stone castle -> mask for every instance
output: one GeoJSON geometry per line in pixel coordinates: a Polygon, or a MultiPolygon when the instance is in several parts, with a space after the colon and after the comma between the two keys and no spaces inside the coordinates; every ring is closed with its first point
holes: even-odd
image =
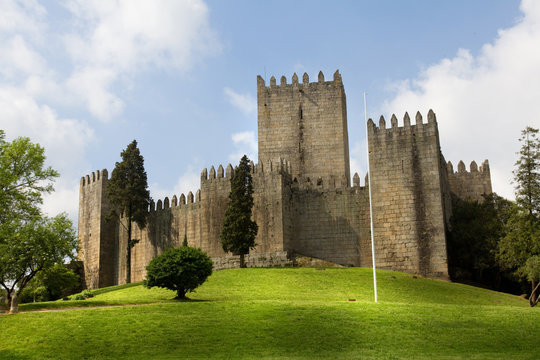
{"type": "MultiPolygon", "coordinates": [[[[321,71],[316,82],[311,82],[305,73],[301,83],[295,73],[290,84],[283,75],[278,86],[273,76],[268,86],[261,77],[257,77],[258,123],[258,164],[252,164],[254,191],[253,217],[259,226],[255,247],[246,258],[248,266],[289,266],[298,255],[320,259],[346,266],[371,266],[369,186],[361,186],[359,175],[350,176],[346,98],[341,76],[337,70],[332,81],[326,81],[321,71]]],[[[372,210],[377,267],[439,278],[448,278],[446,231],[452,211],[451,198],[478,199],[492,191],[489,166],[487,159],[480,167],[473,161],[468,172],[461,161],[456,172],[441,154],[436,114],[430,110],[426,122],[418,112],[413,125],[406,112],[401,127],[393,114],[388,129],[382,116],[377,127],[371,119],[367,123],[372,193],[372,210]]],[[[213,258],[216,269],[238,266],[238,257],[223,252],[219,237],[230,190],[233,167],[229,164],[225,169],[220,165],[201,172],[200,190],[151,203],[147,228],[140,229],[134,224],[133,238],[141,240],[132,250],[131,281],[144,280],[146,264],[167,247],[180,246],[185,236],[189,245],[200,248],[213,258]]],[[[85,284],[89,289],[124,283],[125,279],[127,234],[123,225],[105,220],[111,208],[106,195],[108,171],[102,170],[83,177],[80,184],[79,223],[79,259],[84,262],[85,284]]]]}

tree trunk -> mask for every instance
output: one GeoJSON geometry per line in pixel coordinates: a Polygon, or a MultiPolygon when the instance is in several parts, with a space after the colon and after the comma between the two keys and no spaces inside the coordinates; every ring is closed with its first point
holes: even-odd
{"type": "Polygon", "coordinates": [[[10,309],[9,313],[12,314],[18,313],[18,297],[16,292],[11,298],[11,302],[9,306],[10,308],[10,309]]]}
{"type": "Polygon", "coordinates": [[[128,235],[127,244],[126,265],[126,284],[130,283],[131,281],[131,253],[132,243],[131,245],[132,230],[131,217],[129,216],[127,217],[128,225],[128,235]]]}
{"type": "Polygon", "coordinates": [[[177,290],[177,299],[184,299],[186,298],[185,293],[186,295],[186,291],[182,289],[183,290],[177,290]]]}
{"type": "Polygon", "coordinates": [[[245,254],[241,253],[240,256],[240,268],[246,268],[245,259],[245,254]]]}
{"type": "Polygon", "coordinates": [[[540,286],[540,281],[535,287],[535,281],[532,281],[532,289],[531,294],[529,298],[529,302],[531,307],[533,307],[538,304],[539,300],[540,300],[537,294],[537,291],[540,286]]]}
{"type": "Polygon", "coordinates": [[[11,307],[12,299],[12,297],[11,292],[7,291],[6,292],[6,309],[9,311],[11,307]]]}

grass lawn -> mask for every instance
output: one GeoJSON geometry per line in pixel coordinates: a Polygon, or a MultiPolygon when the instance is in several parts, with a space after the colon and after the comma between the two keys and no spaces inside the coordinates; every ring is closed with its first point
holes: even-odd
{"type": "Polygon", "coordinates": [[[238,269],[215,272],[195,293],[188,294],[192,301],[181,302],[174,300],[175,292],[159,289],[145,289],[142,285],[105,290],[89,300],[56,302],[54,306],[91,306],[129,304],[146,304],[142,306],[122,306],[64,311],[24,312],[47,304],[23,304],[20,314],[0,317],[0,359],[176,359],[180,358],[253,359],[411,359],[537,359],[536,345],[540,339],[540,309],[528,307],[528,302],[518,297],[463,285],[413,277],[407,274],[378,270],[380,303],[373,304],[371,269],[357,268],[330,268],[323,270],[311,268],[285,268],[280,269],[238,269]]]}

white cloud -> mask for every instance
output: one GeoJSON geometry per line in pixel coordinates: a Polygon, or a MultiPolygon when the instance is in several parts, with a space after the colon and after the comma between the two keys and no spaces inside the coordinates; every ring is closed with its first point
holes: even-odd
{"type": "Polygon", "coordinates": [[[45,27],[44,18],[46,11],[44,7],[39,4],[36,0],[24,0],[20,1],[10,0],[3,0],[1,5],[0,18],[0,33],[7,33],[11,32],[24,33],[35,38],[40,38],[44,27],[45,27]]]}
{"type": "Polygon", "coordinates": [[[110,69],[104,68],[98,68],[86,67],[73,73],[66,83],[68,89],[72,90],[86,105],[89,112],[96,117],[104,121],[111,120],[121,113],[124,107],[124,103],[120,98],[110,91],[110,87],[117,77],[116,73],[110,69]]]}
{"type": "Polygon", "coordinates": [[[187,171],[179,177],[177,181],[172,190],[163,188],[157,183],[151,185],[150,188],[152,198],[157,202],[157,200],[162,199],[162,200],[167,196],[170,200],[175,194],[179,200],[181,194],[183,194],[187,197],[187,196],[190,191],[195,195],[196,191],[200,188],[200,174],[195,171],[193,166],[189,166],[187,171]]]}
{"type": "Polygon", "coordinates": [[[406,110],[413,115],[418,108],[425,117],[429,108],[433,108],[437,115],[440,133],[442,151],[446,159],[456,164],[461,160],[468,164],[473,160],[480,164],[485,158],[489,159],[492,172],[493,189],[501,195],[512,198],[511,173],[519,148],[518,138],[522,129],[529,125],[538,127],[538,116],[540,109],[540,65],[540,3],[530,0],[524,0],[520,6],[524,16],[511,28],[499,31],[498,37],[492,43],[484,45],[478,55],[474,56],[467,50],[461,49],[454,58],[444,59],[422,71],[417,78],[394,84],[397,88],[395,97],[383,105],[382,112],[388,114],[394,112],[402,114],[406,110]]]}
{"type": "Polygon", "coordinates": [[[60,179],[55,185],[55,191],[52,193],[44,196],[44,203],[42,209],[49,216],[55,216],[63,212],[66,212],[74,223],[74,226],[77,227],[79,199],[79,182],[71,181],[72,180],[67,181],[60,179]]]}
{"type": "MultiPolygon", "coordinates": [[[[116,92],[120,87],[132,84],[139,72],[154,68],[159,68],[168,71],[185,72],[204,57],[219,52],[221,48],[209,24],[207,7],[202,0],[172,1],[76,1],[65,4],[71,15],[71,22],[63,20],[51,27],[46,8],[34,0],[1,0],[0,5],[0,129],[6,130],[8,138],[25,136],[44,146],[48,163],[62,174],[55,184],[56,192],[45,197],[43,209],[52,216],[65,209],[75,221],[77,213],[79,177],[88,168],[84,160],[87,148],[94,139],[92,127],[84,121],[74,118],[67,118],[58,113],[59,105],[78,110],[82,105],[94,117],[105,121],[113,119],[122,113],[125,103],[116,92]]],[[[177,188],[186,187],[185,192],[198,187],[198,176],[188,172],[179,179],[177,188]]]]}
{"type": "Polygon", "coordinates": [[[104,1],[98,0],[81,0],[68,3],[68,7],[74,15],[80,30],[66,38],[68,47],[73,57],[80,63],[103,66],[123,71],[132,71],[146,65],[150,65],[184,71],[188,69],[200,58],[220,51],[221,47],[208,21],[208,8],[202,0],[189,0],[185,1],[169,0],[156,1],[136,0],[104,1]]]}
{"type": "Polygon", "coordinates": [[[92,114],[100,119],[107,121],[121,113],[123,106],[122,100],[114,94],[112,88],[122,78],[127,82],[139,71],[143,71],[149,68],[157,68],[174,71],[185,72],[204,57],[221,52],[221,47],[213,30],[209,25],[208,8],[202,0],[189,0],[185,1],[167,0],[156,1],[134,0],[106,1],[96,0],[82,0],[70,2],[66,5],[73,15],[73,31],[64,36],[64,42],[76,69],[68,81],[68,86],[73,89],[81,96],[87,95],[85,103],[92,114]]]}
{"type": "Polygon", "coordinates": [[[257,107],[257,103],[255,98],[250,94],[240,94],[231,89],[232,88],[225,87],[224,92],[226,96],[228,101],[234,106],[240,110],[246,115],[250,115],[255,114],[257,107]]]}
{"type": "Polygon", "coordinates": [[[38,104],[35,99],[23,90],[19,89],[0,86],[0,129],[4,129],[9,140],[19,136],[29,137],[32,142],[40,144],[45,149],[46,161],[46,166],[51,166],[60,172],[61,177],[55,181],[55,192],[45,196],[43,209],[50,217],[62,212],[67,212],[75,223],[77,218],[79,177],[85,167],[84,156],[87,147],[93,138],[93,130],[83,122],[72,119],[65,119],[59,118],[55,111],[48,106],[38,104]]]}
{"type": "Polygon", "coordinates": [[[258,145],[255,136],[254,132],[250,131],[235,133],[231,136],[235,149],[234,153],[229,155],[229,159],[232,164],[238,164],[243,155],[247,155],[250,160],[257,162],[257,155],[258,145]]]}

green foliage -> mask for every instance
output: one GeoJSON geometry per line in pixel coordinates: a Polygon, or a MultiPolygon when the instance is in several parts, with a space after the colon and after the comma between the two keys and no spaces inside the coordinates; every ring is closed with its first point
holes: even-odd
{"type": "Polygon", "coordinates": [[[187,237],[186,233],[184,236],[184,238],[182,244],[183,248],[184,247],[188,246],[187,237]]]}
{"type": "Polygon", "coordinates": [[[231,191],[229,197],[229,202],[226,211],[220,238],[221,238],[222,247],[226,252],[230,251],[241,256],[241,267],[245,267],[243,254],[249,254],[249,250],[255,247],[255,239],[258,229],[257,224],[251,219],[252,215],[253,199],[253,184],[250,169],[249,159],[244,155],[235,169],[234,174],[231,180],[231,191]]]}
{"type": "Polygon", "coordinates": [[[535,255],[528,258],[525,264],[525,271],[527,275],[527,280],[531,282],[536,281],[540,281],[540,256],[536,255],[535,255]]]}
{"type": "Polygon", "coordinates": [[[72,296],[71,300],[85,300],[86,298],[82,293],[80,294],[76,294],[72,296]]]}
{"type": "Polygon", "coordinates": [[[132,222],[135,222],[141,229],[146,226],[149,206],[151,200],[147,182],[147,176],[144,166],[144,160],[137,146],[136,139],[121,153],[122,161],[116,163],[115,167],[107,184],[107,195],[114,208],[110,215],[118,219],[123,215],[125,218],[127,233],[126,272],[126,283],[131,282],[131,250],[140,239],[132,239],[132,222]]]}
{"type": "Polygon", "coordinates": [[[539,130],[531,127],[527,127],[522,131],[522,135],[519,140],[522,144],[519,154],[520,156],[515,164],[516,168],[513,172],[514,178],[516,197],[516,201],[521,208],[526,210],[529,214],[539,218],[540,216],[540,140],[538,137],[539,130]]]}
{"type": "Polygon", "coordinates": [[[208,277],[212,274],[212,262],[210,258],[199,249],[186,246],[177,248],[169,249],[150,261],[147,267],[146,285],[149,289],[155,286],[169,289],[177,292],[177,297],[180,299],[185,298],[186,292],[194,291],[198,286],[205,282],[208,277]]]}
{"type": "Polygon", "coordinates": [[[496,259],[497,248],[499,239],[504,235],[504,225],[508,217],[511,202],[495,194],[491,194],[485,197],[483,202],[453,199],[453,213],[448,240],[448,250],[449,272],[453,280],[466,280],[473,281],[497,288],[500,272],[499,264],[496,259]]]}
{"type": "Polygon", "coordinates": [[[0,245],[0,284],[8,291],[8,298],[17,288],[19,293],[25,288],[38,272],[48,269],[59,263],[63,263],[65,258],[73,258],[75,249],[77,244],[76,235],[71,221],[66,214],[61,214],[53,218],[43,218],[37,217],[26,223],[15,223],[12,228],[13,232],[8,236],[4,231],[0,245]]]}
{"type": "Polygon", "coordinates": [[[37,273],[63,261],[64,257],[71,256],[76,246],[74,233],[71,222],[64,213],[52,219],[42,217],[39,206],[42,202],[42,195],[53,191],[52,180],[60,175],[50,167],[44,167],[45,158],[44,149],[38,144],[32,144],[28,138],[20,137],[8,143],[5,139],[5,132],[0,130],[0,284],[6,291],[6,295],[12,312],[16,312],[18,307],[17,297],[34,277],[37,273]]]}
{"type": "Polygon", "coordinates": [[[94,297],[94,293],[90,290],[86,289],[81,292],[81,294],[85,299],[94,297]]]}
{"type": "Polygon", "coordinates": [[[513,208],[505,227],[505,236],[500,239],[499,246],[498,259],[501,266],[511,269],[517,276],[523,279],[530,279],[532,291],[529,299],[532,307],[538,302],[538,297],[535,291],[539,288],[535,284],[537,276],[537,270],[532,265],[537,264],[536,257],[540,255],[540,141],[537,137],[538,130],[528,127],[522,133],[520,140],[522,145],[516,167],[513,173],[516,193],[516,204],[513,208]]]}
{"type": "Polygon", "coordinates": [[[40,272],[30,281],[28,285],[23,291],[19,299],[21,303],[40,301],[47,301],[56,300],[71,294],[79,288],[80,284],[79,276],[62,264],[57,264],[49,269],[40,272]]]}
{"type": "Polygon", "coordinates": [[[10,142],[5,141],[5,133],[0,129],[0,227],[11,226],[10,222],[25,221],[40,215],[39,206],[42,202],[42,194],[53,192],[53,187],[51,181],[60,175],[50,167],[44,168],[45,157],[43,148],[38,144],[32,144],[28,138],[20,137],[10,142]]]}
{"type": "Polygon", "coordinates": [[[500,240],[498,258],[500,264],[506,268],[514,270],[516,275],[522,278],[527,278],[527,272],[526,262],[530,257],[540,255],[540,221],[516,205],[512,208],[512,213],[507,222],[505,228],[505,236],[500,240]]]}
{"type": "Polygon", "coordinates": [[[146,226],[150,196],[147,181],[147,175],[144,166],[144,160],[137,146],[136,140],[133,140],[121,154],[122,162],[116,162],[115,167],[107,184],[107,195],[111,203],[116,207],[115,211],[126,216],[129,220],[135,222],[142,228],[146,226]]]}

